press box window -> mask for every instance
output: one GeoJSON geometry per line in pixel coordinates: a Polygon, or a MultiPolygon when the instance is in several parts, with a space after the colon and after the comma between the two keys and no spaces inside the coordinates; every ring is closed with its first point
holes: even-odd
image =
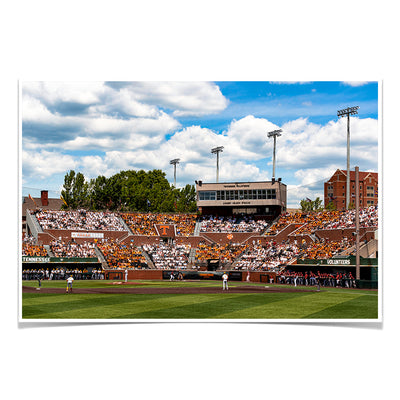
{"type": "Polygon", "coordinates": [[[216,200],[216,192],[214,191],[203,191],[199,192],[199,200],[216,200]]]}

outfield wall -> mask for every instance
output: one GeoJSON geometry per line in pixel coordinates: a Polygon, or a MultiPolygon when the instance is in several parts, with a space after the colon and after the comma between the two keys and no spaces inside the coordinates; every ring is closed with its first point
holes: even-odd
{"type": "MultiPolygon", "coordinates": [[[[225,272],[229,275],[229,280],[238,281],[247,281],[257,283],[271,283],[271,279],[276,283],[276,273],[267,271],[249,271],[249,279],[247,279],[248,271],[205,271],[189,270],[185,271],[179,270],[149,270],[145,269],[143,270],[128,270],[128,280],[161,280],[169,279],[172,271],[176,277],[180,271],[183,275],[183,279],[194,280],[221,280],[222,274],[225,272]]],[[[106,279],[115,280],[125,280],[125,270],[104,270],[106,279]]]]}

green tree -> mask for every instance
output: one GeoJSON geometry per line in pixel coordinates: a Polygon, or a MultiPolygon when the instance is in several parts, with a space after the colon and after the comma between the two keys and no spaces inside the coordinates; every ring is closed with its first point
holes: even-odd
{"type": "Polygon", "coordinates": [[[80,208],[85,208],[89,206],[88,191],[89,186],[85,179],[83,174],[79,172],[76,174],[74,170],[70,170],[64,177],[64,188],[61,192],[61,194],[68,206],[64,204],[62,205],[62,209],[66,209],[69,208],[73,209],[80,208]]]}
{"type": "Polygon", "coordinates": [[[323,209],[322,202],[322,201],[318,196],[314,201],[310,199],[307,198],[300,201],[300,204],[302,211],[307,212],[316,211],[320,211],[323,209]]]}
{"type": "Polygon", "coordinates": [[[96,178],[90,180],[88,189],[89,201],[89,205],[90,209],[95,210],[103,210],[107,208],[107,197],[106,193],[107,183],[107,178],[101,175],[96,178]]]}
{"type": "Polygon", "coordinates": [[[315,211],[319,211],[323,210],[322,201],[318,196],[314,201],[313,204],[313,208],[315,211]]]}
{"type": "Polygon", "coordinates": [[[196,191],[194,185],[190,185],[188,183],[185,187],[179,190],[176,204],[177,206],[176,208],[178,212],[196,212],[197,208],[196,197],[196,191]]]}
{"type": "Polygon", "coordinates": [[[62,194],[71,209],[85,207],[95,210],[101,210],[108,209],[118,211],[183,212],[195,212],[197,208],[196,201],[196,194],[194,185],[187,185],[181,189],[177,189],[170,185],[163,171],[155,169],[150,171],[141,170],[137,171],[132,170],[122,171],[108,178],[101,175],[92,179],[86,184],[83,174],[70,171],[65,175],[62,194]]]}
{"type": "Polygon", "coordinates": [[[336,207],[333,201],[329,201],[325,208],[327,209],[325,210],[331,211],[335,211],[336,209],[336,207]]]}

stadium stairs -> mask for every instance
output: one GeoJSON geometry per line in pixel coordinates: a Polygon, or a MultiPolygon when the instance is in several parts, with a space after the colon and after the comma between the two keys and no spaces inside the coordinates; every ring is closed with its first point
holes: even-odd
{"type": "Polygon", "coordinates": [[[195,257],[197,249],[198,248],[192,247],[191,246],[190,252],[188,256],[188,264],[193,265],[195,262],[195,257]]]}
{"type": "Polygon", "coordinates": [[[195,227],[194,231],[193,236],[198,236],[200,235],[200,231],[202,223],[201,221],[196,221],[195,227]]]}
{"type": "Polygon", "coordinates": [[[26,212],[26,221],[27,225],[29,228],[32,236],[33,236],[37,239],[38,239],[38,235],[39,233],[43,233],[43,231],[36,217],[36,216],[31,214],[29,209],[27,209],[26,212]]]}
{"type": "Polygon", "coordinates": [[[50,245],[44,245],[43,247],[45,248],[49,257],[54,257],[54,255],[52,251],[51,250],[50,245]]]}
{"type": "MultiPolygon", "coordinates": [[[[375,258],[378,250],[378,240],[376,239],[372,239],[366,242],[367,243],[362,243],[363,241],[363,237],[361,237],[360,240],[360,256],[364,258],[375,258]]],[[[356,245],[354,245],[343,251],[340,255],[343,256],[349,255],[353,254],[354,256],[356,249],[356,245]]]]}
{"type": "MultiPolygon", "coordinates": [[[[299,224],[296,224],[292,223],[287,226],[280,231],[275,235],[263,235],[265,236],[270,240],[272,240],[278,242],[286,241],[291,234],[293,233],[303,225],[299,224]]],[[[266,233],[268,233],[269,229],[268,229],[266,233]]]]}
{"type": "Polygon", "coordinates": [[[371,240],[360,247],[360,256],[366,258],[375,258],[378,251],[378,240],[376,239],[371,239],[371,240]]]}
{"type": "Polygon", "coordinates": [[[35,215],[30,214],[30,210],[27,210],[26,215],[26,220],[27,226],[28,226],[32,236],[34,236],[39,243],[42,242],[49,242],[54,239],[54,240],[58,240],[58,238],[48,231],[44,232],[37,219],[35,215]]]}
{"type": "Polygon", "coordinates": [[[142,248],[141,247],[141,252],[145,259],[147,264],[150,269],[155,269],[154,263],[153,262],[151,258],[147,252],[142,248]]]}
{"type": "Polygon", "coordinates": [[[96,246],[95,249],[95,253],[102,266],[102,269],[108,269],[108,264],[103,254],[100,249],[96,246]]]}

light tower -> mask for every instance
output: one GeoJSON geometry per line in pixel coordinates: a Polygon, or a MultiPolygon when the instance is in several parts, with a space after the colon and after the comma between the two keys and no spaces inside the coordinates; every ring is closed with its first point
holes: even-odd
{"type": "Polygon", "coordinates": [[[221,146],[211,149],[211,153],[213,154],[217,154],[217,162],[216,179],[217,184],[219,181],[219,153],[223,151],[224,147],[222,146],[221,146]]]}
{"type": "Polygon", "coordinates": [[[358,112],[359,106],[355,106],[353,107],[349,107],[345,109],[339,110],[337,112],[337,116],[340,118],[346,116],[347,116],[347,169],[346,190],[346,209],[350,208],[349,207],[350,199],[350,115],[354,115],[359,113],[358,112]]]}
{"type": "Polygon", "coordinates": [[[176,189],[176,165],[179,164],[180,159],[174,159],[169,162],[171,163],[169,164],[174,165],[174,186],[176,189]]]}
{"type": "Polygon", "coordinates": [[[280,129],[276,130],[275,130],[268,133],[268,138],[272,137],[274,138],[273,157],[273,172],[272,177],[274,181],[275,178],[275,172],[276,154],[276,137],[281,135],[282,130],[280,129]]]}

